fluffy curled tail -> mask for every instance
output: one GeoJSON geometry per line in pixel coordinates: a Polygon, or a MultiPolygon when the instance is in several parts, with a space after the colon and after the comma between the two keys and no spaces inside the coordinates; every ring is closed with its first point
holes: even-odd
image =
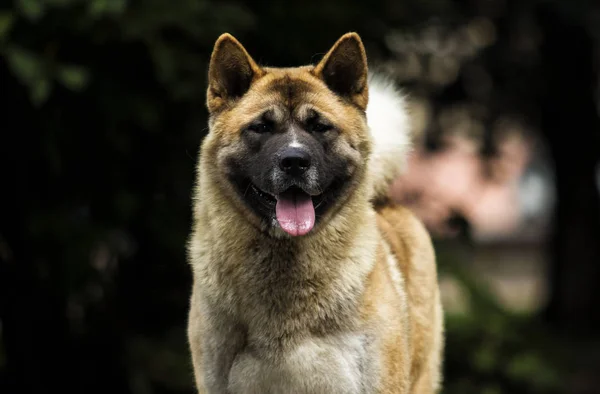
{"type": "Polygon", "coordinates": [[[369,101],[366,111],[368,124],[373,140],[373,149],[370,161],[370,175],[373,189],[372,200],[375,204],[380,204],[389,200],[389,189],[392,183],[405,167],[407,154],[410,149],[410,125],[404,97],[397,89],[392,81],[380,75],[369,74],[369,101]]]}

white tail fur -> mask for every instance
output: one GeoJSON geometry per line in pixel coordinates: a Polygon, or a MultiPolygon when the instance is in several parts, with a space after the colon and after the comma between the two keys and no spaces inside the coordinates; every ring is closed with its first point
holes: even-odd
{"type": "Polygon", "coordinates": [[[380,75],[369,74],[369,101],[366,111],[368,124],[373,140],[373,150],[370,163],[370,175],[373,188],[372,201],[378,201],[388,197],[390,185],[405,167],[406,156],[410,149],[410,125],[404,97],[397,89],[392,81],[380,75]]]}

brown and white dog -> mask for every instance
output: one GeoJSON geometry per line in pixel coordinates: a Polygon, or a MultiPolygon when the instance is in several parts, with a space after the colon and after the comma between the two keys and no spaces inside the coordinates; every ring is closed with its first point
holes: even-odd
{"type": "Polygon", "coordinates": [[[189,240],[189,259],[194,275],[188,333],[198,392],[204,393],[433,393],[439,391],[443,333],[443,323],[433,247],[425,228],[407,209],[393,205],[387,197],[389,186],[401,169],[407,144],[407,119],[402,98],[385,80],[368,75],[366,54],[358,34],[348,33],[339,39],[318,65],[293,68],[265,68],[258,66],[238,41],[226,33],[217,40],[210,62],[207,98],[210,131],[202,143],[195,196],[193,232],[189,240]]]}

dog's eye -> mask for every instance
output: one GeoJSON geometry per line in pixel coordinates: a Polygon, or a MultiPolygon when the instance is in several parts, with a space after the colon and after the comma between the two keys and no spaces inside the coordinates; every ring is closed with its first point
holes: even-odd
{"type": "Polygon", "coordinates": [[[266,133],[272,131],[272,125],[268,123],[264,122],[259,123],[251,124],[247,129],[254,132],[259,133],[266,133]]]}
{"type": "Polygon", "coordinates": [[[314,122],[314,123],[310,125],[310,130],[314,132],[321,133],[328,131],[332,129],[332,127],[331,125],[319,122],[314,122]]]}

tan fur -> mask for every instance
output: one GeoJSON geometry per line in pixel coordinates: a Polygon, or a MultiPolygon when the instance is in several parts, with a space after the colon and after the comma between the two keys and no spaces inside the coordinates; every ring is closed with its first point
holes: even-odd
{"type": "Polygon", "coordinates": [[[439,390],[442,346],[442,317],[434,254],[429,236],[418,220],[403,208],[387,205],[375,210],[370,202],[374,187],[369,181],[369,160],[373,148],[364,113],[368,100],[366,57],[357,34],[347,34],[340,39],[319,65],[285,69],[260,68],[233,37],[224,34],[217,42],[211,61],[207,102],[210,113],[210,133],[202,144],[194,204],[194,224],[188,247],[194,279],[189,318],[188,334],[198,393],[433,393],[439,390]],[[273,109],[274,116],[304,117],[307,107],[316,108],[334,122],[340,134],[332,149],[353,163],[347,170],[353,177],[348,191],[321,220],[320,224],[306,236],[290,238],[267,227],[245,207],[227,179],[226,161],[241,151],[240,129],[267,108],[273,109]],[[345,99],[340,99],[328,87],[324,73],[346,66],[344,59],[357,59],[365,65],[345,99]],[[226,76],[231,72],[241,73],[240,83],[250,85],[241,97],[229,97],[226,76]],[[296,87],[293,93],[272,88],[279,84],[296,87]]]}

